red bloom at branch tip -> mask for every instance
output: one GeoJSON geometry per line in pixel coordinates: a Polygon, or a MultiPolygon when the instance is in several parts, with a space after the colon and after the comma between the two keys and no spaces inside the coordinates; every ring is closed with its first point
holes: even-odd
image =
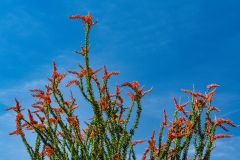
{"type": "Polygon", "coordinates": [[[213,90],[206,95],[207,102],[208,101],[212,101],[214,93],[215,93],[216,89],[213,90]]]}
{"type": "Polygon", "coordinates": [[[54,150],[50,147],[46,145],[45,144],[43,152],[40,153],[40,155],[48,155],[46,156],[51,157],[54,152],[54,150]]]}
{"type": "Polygon", "coordinates": [[[223,123],[225,123],[233,127],[237,127],[235,124],[228,119],[218,118],[215,119],[215,124],[220,125],[223,123]]]}
{"type": "Polygon", "coordinates": [[[162,125],[166,125],[167,123],[167,117],[166,112],[167,111],[163,110],[164,114],[164,118],[162,124],[162,125]]]}
{"type": "Polygon", "coordinates": [[[221,86],[217,84],[211,84],[207,86],[208,91],[209,90],[216,87],[217,87],[221,86]]]}
{"type": "Polygon", "coordinates": [[[131,142],[134,147],[136,144],[145,142],[147,140],[136,140],[132,142],[131,142]]]}
{"type": "Polygon", "coordinates": [[[22,113],[18,113],[16,116],[16,117],[15,121],[18,122],[22,119],[23,119],[23,114],[22,113]]]}
{"type": "Polygon", "coordinates": [[[52,63],[54,71],[57,71],[56,63],[53,61],[52,63]]]}
{"type": "Polygon", "coordinates": [[[107,79],[112,75],[117,75],[120,73],[115,71],[108,73],[108,72],[106,68],[106,66],[104,66],[104,73],[102,77],[102,79],[107,79]]]}
{"type": "Polygon", "coordinates": [[[73,84],[78,85],[79,85],[79,81],[75,79],[76,80],[71,80],[64,86],[68,87],[73,84]]]}
{"type": "Polygon", "coordinates": [[[220,138],[231,138],[233,135],[219,134],[217,134],[211,137],[211,141],[214,141],[220,138]]]}
{"type": "Polygon", "coordinates": [[[14,131],[9,133],[9,135],[15,135],[13,134],[24,136],[25,135],[21,130],[17,129],[15,130],[14,131]]]}
{"type": "Polygon", "coordinates": [[[16,105],[8,108],[7,107],[6,111],[11,110],[13,110],[18,113],[22,110],[24,109],[20,109],[21,107],[21,106],[18,100],[15,98],[16,105]]]}
{"type": "Polygon", "coordinates": [[[131,100],[135,101],[133,100],[136,100],[136,98],[132,93],[128,92],[126,92],[127,94],[131,99],[131,100]]]}
{"type": "Polygon", "coordinates": [[[138,81],[135,81],[131,84],[132,88],[137,89],[139,85],[138,81]]]}
{"type": "Polygon", "coordinates": [[[57,119],[56,119],[52,117],[53,118],[49,118],[49,122],[55,124],[55,126],[58,122],[57,119]]]}
{"type": "Polygon", "coordinates": [[[67,17],[70,19],[80,19],[84,22],[92,26],[93,24],[94,26],[97,22],[98,21],[92,22],[92,16],[89,11],[87,16],[82,16],[78,14],[70,16],[67,17]]]}
{"type": "Polygon", "coordinates": [[[208,107],[210,111],[214,110],[218,112],[219,112],[221,111],[217,108],[212,106],[210,106],[208,107]]]}

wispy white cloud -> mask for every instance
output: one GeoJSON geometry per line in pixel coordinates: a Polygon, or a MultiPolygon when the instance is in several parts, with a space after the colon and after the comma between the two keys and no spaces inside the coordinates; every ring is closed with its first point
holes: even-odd
{"type": "Polygon", "coordinates": [[[219,116],[221,117],[225,117],[230,115],[234,113],[240,112],[240,109],[236,109],[238,110],[234,110],[221,115],[219,116]]]}
{"type": "Polygon", "coordinates": [[[18,84],[20,85],[16,86],[12,86],[12,88],[9,88],[1,89],[0,94],[1,98],[0,102],[7,106],[13,105],[15,96],[18,99],[24,100],[23,103],[30,104],[29,98],[30,92],[29,90],[31,89],[43,87],[47,84],[47,80],[34,80],[30,82],[23,82],[18,84]]]}
{"type": "Polygon", "coordinates": [[[229,160],[238,160],[240,156],[239,147],[240,141],[240,137],[238,136],[227,139],[220,139],[215,142],[216,146],[216,147],[212,152],[212,158],[213,160],[216,159],[216,160],[220,158],[222,159],[229,160]]]}
{"type": "Polygon", "coordinates": [[[26,12],[26,8],[23,6],[17,6],[19,7],[14,7],[14,10],[11,10],[3,16],[0,21],[2,25],[0,27],[0,33],[3,32],[14,30],[14,33],[16,33],[20,36],[27,36],[32,33],[35,33],[37,28],[41,27],[41,22],[34,17],[34,15],[30,15],[32,14],[26,12]],[[30,28],[32,29],[29,29],[30,28]]]}

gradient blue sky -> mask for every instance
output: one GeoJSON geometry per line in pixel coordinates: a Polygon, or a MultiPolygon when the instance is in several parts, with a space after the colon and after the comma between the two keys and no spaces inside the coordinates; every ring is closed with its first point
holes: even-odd
{"type": "MultiPolygon", "coordinates": [[[[116,83],[120,84],[125,81],[138,80],[141,86],[145,85],[146,90],[153,86],[153,91],[142,99],[142,113],[139,126],[135,133],[133,140],[140,139],[149,139],[154,128],[158,131],[163,116],[162,111],[165,107],[170,121],[175,108],[172,99],[172,95],[184,102],[188,100],[189,95],[182,93],[181,89],[192,89],[193,84],[196,91],[204,92],[207,84],[216,83],[220,85],[215,94],[213,105],[222,111],[215,116],[230,119],[236,124],[240,124],[239,116],[240,110],[240,64],[240,1],[236,0],[226,1],[212,0],[192,1],[188,0],[136,1],[118,0],[113,2],[104,0],[100,1],[82,1],[78,0],[66,1],[61,0],[55,1],[27,1],[16,1],[6,0],[1,2],[0,9],[0,103],[0,160],[25,160],[29,158],[19,136],[9,136],[8,132],[13,131],[15,126],[14,121],[15,117],[9,112],[5,113],[5,108],[15,105],[14,98],[16,97],[24,108],[28,108],[36,100],[30,96],[29,89],[38,88],[44,89],[52,72],[52,61],[55,61],[60,72],[66,72],[66,70],[78,70],[78,62],[83,65],[83,58],[72,51],[79,48],[79,44],[83,44],[84,31],[80,20],[68,20],[67,16],[78,14],[86,15],[88,11],[92,13],[94,20],[98,18],[98,24],[92,28],[90,35],[90,66],[95,69],[106,65],[109,71],[120,71],[120,75],[111,78],[109,84],[110,90],[114,91],[116,83]]],[[[240,133],[239,128],[227,127],[234,136],[230,139],[221,139],[215,142],[217,146],[213,152],[211,159],[237,160],[239,156],[240,133]]],[[[68,75],[61,86],[65,97],[68,98],[70,88],[79,103],[80,108],[76,112],[80,117],[82,128],[85,128],[83,121],[92,116],[91,109],[74,87],[67,88],[63,86],[74,76],[68,75]]],[[[139,158],[147,146],[147,142],[134,148],[139,158]]],[[[28,133],[30,143],[34,143],[34,134],[28,133]]],[[[126,107],[131,102],[126,95],[125,99],[126,107]]],[[[223,129],[218,133],[226,133],[223,129]]],[[[193,151],[191,145],[190,157],[193,151]]],[[[128,90],[124,89],[123,94],[128,90]]]]}

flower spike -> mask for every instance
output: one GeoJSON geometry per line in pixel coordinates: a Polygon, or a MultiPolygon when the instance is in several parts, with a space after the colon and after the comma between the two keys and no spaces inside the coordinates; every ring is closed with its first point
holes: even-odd
{"type": "Polygon", "coordinates": [[[211,84],[207,86],[208,91],[209,90],[216,87],[217,87],[221,86],[217,84],[211,84]]]}
{"type": "Polygon", "coordinates": [[[68,16],[69,19],[79,19],[83,21],[85,23],[86,23],[91,26],[95,25],[98,21],[97,19],[95,22],[92,22],[92,16],[89,11],[87,16],[82,16],[78,14],[76,15],[68,16]]]}

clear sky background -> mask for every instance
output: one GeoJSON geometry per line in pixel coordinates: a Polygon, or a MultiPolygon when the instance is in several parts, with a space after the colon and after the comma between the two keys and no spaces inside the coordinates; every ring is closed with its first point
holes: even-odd
{"type": "MultiPolygon", "coordinates": [[[[73,49],[78,49],[84,42],[84,31],[80,20],[69,20],[67,16],[78,14],[86,15],[88,11],[92,13],[94,20],[98,18],[99,22],[92,29],[90,35],[90,65],[94,70],[105,65],[109,71],[120,71],[120,75],[111,77],[109,85],[110,90],[114,92],[116,83],[120,84],[126,81],[132,82],[136,80],[147,89],[153,87],[153,91],[142,99],[142,113],[138,129],[135,132],[133,139],[149,139],[154,128],[158,132],[160,123],[163,117],[162,110],[166,109],[170,121],[175,109],[172,99],[172,95],[184,102],[188,100],[189,96],[181,91],[181,89],[192,89],[194,84],[195,90],[204,93],[208,84],[215,83],[220,85],[214,96],[213,106],[218,107],[222,112],[214,114],[216,117],[229,118],[236,124],[240,124],[239,116],[240,112],[240,30],[240,1],[236,0],[226,1],[218,0],[206,1],[175,0],[169,1],[165,0],[159,1],[122,0],[112,1],[103,0],[87,1],[78,0],[66,1],[61,0],[55,1],[28,1],[16,1],[6,0],[1,2],[0,9],[0,144],[0,160],[23,160],[30,159],[26,150],[19,136],[9,136],[8,133],[14,130],[15,125],[13,112],[6,112],[5,109],[15,105],[14,98],[19,100],[23,108],[31,108],[30,106],[35,100],[30,94],[29,89],[38,88],[44,89],[48,82],[47,77],[51,77],[52,69],[52,60],[56,62],[59,72],[65,73],[69,70],[79,70],[77,63],[83,64],[83,57],[74,53],[73,49]]],[[[211,160],[237,160],[240,156],[240,133],[239,128],[227,127],[234,136],[230,139],[220,139],[214,142],[217,146],[212,153],[211,160]]],[[[61,87],[65,97],[69,99],[70,88],[79,103],[79,108],[76,113],[80,117],[81,127],[85,128],[83,121],[92,116],[91,108],[83,99],[75,87],[65,88],[64,85],[75,76],[68,74],[61,87]]],[[[147,146],[147,142],[134,147],[139,159],[147,146]]],[[[28,131],[29,142],[34,143],[34,134],[28,131]]],[[[130,104],[129,97],[124,96],[126,107],[130,104]]],[[[121,94],[125,95],[128,88],[124,88],[121,94]]],[[[218,133],[227,133],[221,128],[218,133]]],[[[194,153],[191,145],[190,156],[194,153]]],[[[135,113],[132,113],[133,118],[130,123],[134,121],[135,113]]],[[[159,137],[155,133],[156,141],[159,137]]]]}

